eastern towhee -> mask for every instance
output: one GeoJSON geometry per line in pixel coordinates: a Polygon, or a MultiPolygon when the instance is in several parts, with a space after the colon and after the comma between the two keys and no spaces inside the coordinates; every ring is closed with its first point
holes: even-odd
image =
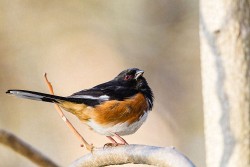
{"type": "Polygon", "coordinates": [[[131,68],[121,72],[121,73],[112,80],[98,85],[92,88],[83,90],[75,93],[70,96],[65,97],[52,95],[43,93],[24,90],[9,90],[5,93],[16,95],[18,97],[47,102],[55,103],[67,111],[75,115],[84,123],[97,133],[104,135],[112,141],[113,145],[123,145],[127,143],[121,136],[135,133],[145,121],[150,110],[152,109],[154,100],[153,93],[146,80],[143,76],[144,71],[135,68],[131,68]],[[116,136],[122,143],[117,143],[111,136],[116,136]]]}

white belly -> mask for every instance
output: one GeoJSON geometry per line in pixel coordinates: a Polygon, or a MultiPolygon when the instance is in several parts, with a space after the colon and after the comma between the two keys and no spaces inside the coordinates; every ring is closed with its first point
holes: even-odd
{"type": "Polygon", "coordinates": [[[129,124],[126,122],[118,124],[112,125],[108,125],[104,126],[96,123],[95,121],[91,120],[88,122],[87,123],[93,130],[100,134],[107,136],[113,136],[114,132],[115,133],[121,136],[126,135],[132,134],[136,132],[141,126],[145,121],[147,117],[148,113],[149,112],[144,112],[144,115],[141,116],[139,120],[140,121],[135,122],[131,124],[129,124]]]}

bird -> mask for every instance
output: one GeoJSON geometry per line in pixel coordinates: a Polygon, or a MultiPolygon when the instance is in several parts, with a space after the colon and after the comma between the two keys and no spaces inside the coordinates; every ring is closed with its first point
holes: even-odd
{"type": "Polygon", "coordinates": [[[55,103],[65,110],[75,115],[78,119],[100,135],[105,135],[111,142],[104,145],[111,146],[128,145],[128,142],[123,138],[121,136],[129,135],[135,133],[145,121],[149,112],[153,109],[154,96],[153,92],[149,86],[148,83],[143,75],[144,71],[137,68],[129,68],[121,72],[113,79],[95,86],[89,89],[85,89],[72,94],[72,95],[66,97],[37,92],[33,91],[12,89],[7,91],[6,93],[22,98],[41,101],[44,102],[55,103]],[[113,138],[115,137],[120,141],[118,142],[113,138]]]}

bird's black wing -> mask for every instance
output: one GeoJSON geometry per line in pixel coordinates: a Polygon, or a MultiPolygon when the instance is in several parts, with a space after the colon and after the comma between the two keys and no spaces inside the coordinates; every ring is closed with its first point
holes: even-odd
{"type": "Polygon", "coordinates": [[[111,100],[118,100],[120,101],[130,97],[139,92],[135,89],[130,88],[125,86],[121,86],[118,82],[112,80],[112,81],[107,82],[96,86],[90,89],[86,89],[75,93],[70,96],[67,97],[68,100],[72,102],[79,103],[83,103],[89,106],[95,106],[100,104],[106,101],[111,100]]]}

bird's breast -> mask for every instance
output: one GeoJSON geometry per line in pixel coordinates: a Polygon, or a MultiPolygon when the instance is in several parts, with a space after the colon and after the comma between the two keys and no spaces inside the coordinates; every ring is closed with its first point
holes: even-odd
{"type": "Polygon", "coordinates": [[[129,98],[122,101],[114,100],[107,101],[102,104],[95,107],[92,113],[92,114],[91,118],[95,120],[97,123],[105,125],[107,124],[111,124],[113,125],[119,123],[128,122],[126,123],[130,124],[136,121],[146,112],[147,112],[148,105],[146,100],[143,94],[139,93],[129,98]]]}
{"type": "Polygon", "coordinates": [[[116,133],[120,135],[125,135],[133,133],[139,128],[146,119],[147,118],[148,110],[148,104],[143,94],[139,93],[134,96],[129,98],[122,101],[115,100],[107,101],[102,104],[97,106],[90,111],[87,113],[89,113],[89,117],[90,119],[86,122],[91,128],[99,133],[107,135],[108,132],[116,133]]]}

